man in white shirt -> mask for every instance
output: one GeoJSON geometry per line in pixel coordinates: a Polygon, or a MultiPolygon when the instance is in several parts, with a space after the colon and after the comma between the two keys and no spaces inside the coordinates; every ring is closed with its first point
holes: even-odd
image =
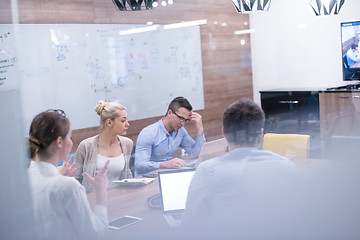
{"type": "Polygon", "coordinates": [[[348,50],[346,54],[347,56],[347,61],[350,68],[354,63],[355,63],[359,61],[360,61],[360,56],[358,48],[358,44],[352,44],[350,49],[348,50]]]}
{"type": "Polygon", "coordinates": [[[264,112],[256,103],[249,99],[242,99],[228,106],[223,115],[223,133],[228,143],[230,152],[223,156],[208,160],[199,165],[192,179],[189,189],[186,207],[183,217],[183,227],[193,236],[199,235],[211,239],[273,239],[269,235],[280,216],[274,215],[276,207],[284,207],[278,200],[283,197],[283,193],[294,183],[297,173],[295,165],[289,160],[272,152],[261,150],[263,138],[264,112]]]}

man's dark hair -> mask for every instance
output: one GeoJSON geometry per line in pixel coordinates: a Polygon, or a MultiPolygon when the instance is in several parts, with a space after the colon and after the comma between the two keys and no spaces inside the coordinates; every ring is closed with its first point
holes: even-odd
{"type": "Polygon", "coordinates": [[[177,97],[173,99],[169,105],[168,110],[170,109],[175,112],[181,107],[182,107],[190,111],[192,111],[192,107],[188,100],[186,98],[182,97],[177,97]]]}
{"type": "Polygon", "coordinates": [[[356,49],[358,46],[358,44],[354,43],[351,45],[351,49],[356,49]]]}
{"type": "Polygon", "coordinates": [[[233,103],[227,107],[223,114],[223,124],[224,134],[228,142],[233,144],[245,146],[254,146],[256,140],[258,135],[263,127],[264,127],[265,115],[262,109],[253,101],[249,99],[243,98],[233,103]]]}

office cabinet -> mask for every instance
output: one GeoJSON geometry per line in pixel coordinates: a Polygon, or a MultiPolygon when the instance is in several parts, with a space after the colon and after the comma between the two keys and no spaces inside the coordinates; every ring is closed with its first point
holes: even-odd
{"type": "Polygon", "coordinates": [[[360,92],[347,91],[345,92],[325,92],[319,94],[320,105],[321,137],[325,143],[331,136],[360,136],[360,92]]]}

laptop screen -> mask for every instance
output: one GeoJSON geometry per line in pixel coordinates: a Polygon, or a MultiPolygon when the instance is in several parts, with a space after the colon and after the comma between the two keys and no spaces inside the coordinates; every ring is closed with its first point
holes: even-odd
{"type": "Polygon", "coordinates": [[[189,186],[193,175],[195,171],[194,169],[180,169],[182,170],[167,171],[163,171],[158,173],[159,182],[160,190],[160,194],[162,199],[163,207],[163,212],[171,211],[184,210],[186,202],[188,191],[189,186]]]}

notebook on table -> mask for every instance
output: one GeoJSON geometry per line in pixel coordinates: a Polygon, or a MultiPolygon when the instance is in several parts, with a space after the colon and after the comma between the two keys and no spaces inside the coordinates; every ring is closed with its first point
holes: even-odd
{"type": "Polygon", "coordinates": [[[220,138],[222,139],[213,140],[215,141],[206,142],[203,146],[197,159],[190,160],[186,162],[186,167],[195,167],[195,168],[202,162],[214,157],[220,156],[226,153],[227,151],[227,142],[225,138],[220,138]]]}
{"type": "Polygon", "coordinates": [[[194,173],[196,169],[177,169],[179,170],[166,171],[162,171],[158,173],[158,179],[160,191],[160,195],[162,202],[162,209],[164,218],[167,223],[170,227],[179,227],[181,224],[181,216],[185,208],[188,191],[189,186],[194,173]]]}

